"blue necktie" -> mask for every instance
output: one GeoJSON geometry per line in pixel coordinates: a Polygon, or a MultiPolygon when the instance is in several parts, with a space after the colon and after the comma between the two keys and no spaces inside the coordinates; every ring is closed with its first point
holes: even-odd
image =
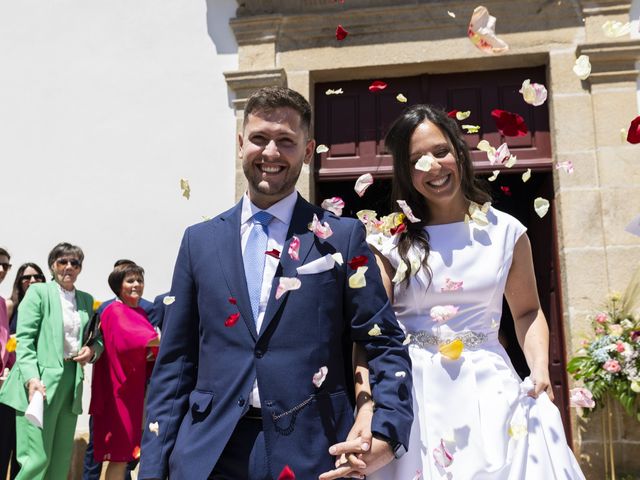
{"type": "Polygon", "coordinates": [[[264,211],[260,211],[253,215],[253,226],[248,238],[243,257],[244,268],[247,282],[248,291],[255,322],[258,316],[264,268],[266,257],[266,252],[268,244],[268,224],[273,219],[273,215],[264,211]]]}

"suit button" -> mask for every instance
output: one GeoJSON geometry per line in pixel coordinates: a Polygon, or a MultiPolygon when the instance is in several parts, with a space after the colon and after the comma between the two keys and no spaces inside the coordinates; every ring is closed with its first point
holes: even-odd
{"type": "Polygon", "coordinates": [[[243,407],[245,404],[245,400],[244,398],[240,398],[238,401],[238,406],[243,407]]]}
{"type": "Polygon", "coordinates": [[[256,358],[262,358],[264,354],[265,353],[261,350],[256,350],[255,353],[256,358]]]}

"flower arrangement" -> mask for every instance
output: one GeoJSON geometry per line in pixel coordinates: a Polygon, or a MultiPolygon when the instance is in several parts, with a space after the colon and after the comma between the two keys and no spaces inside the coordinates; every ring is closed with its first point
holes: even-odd
{"type": "Polygon", "coordinates": [[[632,314],[627,293],[635,289],[628,289],[624,297],[616,293],[609,295],[605,311],[599,312],[591,318],[594,338],[584,341],[583,347],[568,364],[567,369],[574,378],[583,382],[585,387],[571,390],[572,405],[589,408],[603,404],[605,397],[610,396],[617,399],[628,413],[640,422],[640,404],[638,397],[640,390],[640,318],[632,314]]]}

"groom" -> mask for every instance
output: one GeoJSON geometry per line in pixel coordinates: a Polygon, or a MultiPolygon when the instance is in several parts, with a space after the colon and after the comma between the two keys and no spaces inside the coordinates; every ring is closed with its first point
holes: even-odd
{"type": "Polygon", "coordinates": [[[374,258],[365,242],[365,230],[358,220],[337,217],[305,201],[294,189],[303,165],[311,161],[316,143],[310,137],[311,107],[300,94],[287,88],[271,87],[254,92],[245,106],[243,133],[238,137],[243,169],[249,189],[237,205],[212,220],[187,228],[177,258],[170,295],[176,299],[167,309],[162,341],[149,390],[139,479],[165,479],[268,480],[282,478],[312,479],[335,466],[328,447],[345,439],[353,423],[354,383],[351,355],[354,341],[366,349],[376,407],[371,427],[374,439],[362,459],[371,466],[386,463],[406,450],[412,419],[411,366],[404,339],[388,301],[374,258]],[[368,267],[360,283],[349,279],[357,272],[347,263],[352,259],[368,267]]]}

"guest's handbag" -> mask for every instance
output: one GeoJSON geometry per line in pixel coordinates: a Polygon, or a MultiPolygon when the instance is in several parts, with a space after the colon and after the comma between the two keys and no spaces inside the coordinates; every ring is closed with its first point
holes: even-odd
{"type": "Polygon", "coordinates": [[[91,318],[84,331],[83,338],[83,346],[91,347],[97,340],[100,335],[101,331],[101,324],[100,315],[95,311],[91,318]]]}

